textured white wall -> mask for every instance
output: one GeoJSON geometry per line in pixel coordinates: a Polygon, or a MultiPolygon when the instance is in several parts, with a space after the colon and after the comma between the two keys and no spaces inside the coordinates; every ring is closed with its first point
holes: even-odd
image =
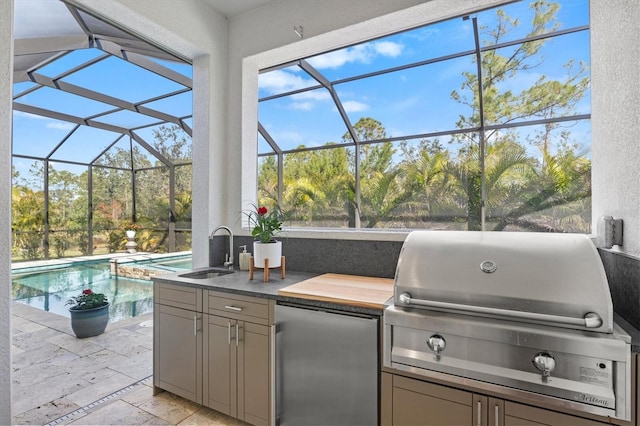
{"type": "Polygon", "coordinates": [[[636,0],[617,0],[613,2],[605,0],[592,0],[590,15],[591,24],[592,128],[592,146],[593,228],[595,233],[597,217],[608,215],[624,220],[624,244],[616,249],[640,257],[640,80],[640,2],[636,0]]]}
{"type": "Polygon", "coordinates": [[[10,265],[11,261],[10,250],[11,233],[10,229],[11,215],[10,207],[11,183],[11,156],[12,110],[13,48],[12,38],[13,28],[13,1],[0,1],[0,391],[0,425],[6,425],[11,424],[11,380],[10,376],[11,368],[11,306],[10,265]]]}

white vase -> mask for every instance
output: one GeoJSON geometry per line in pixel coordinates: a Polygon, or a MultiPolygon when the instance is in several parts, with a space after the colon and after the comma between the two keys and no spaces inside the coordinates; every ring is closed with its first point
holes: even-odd
{"type": "Polygon", "coordinates": [[[137,249],[136,251],[137,244],[135,240],[136,232],[135,230],[126,230],[127,243],[125,245],[126,251],[131,254],[136,253],[137,249]]]}
{"type": "Polygon", "coordinates": [[[265,263],[265,259],[268,259],[268,268],[277,268],[281,266],[282,248],[282,242],[280,241],[265,243],[258,241],[254,241],[253,245],[254,251],[253,258],[254,256],[254,267],[260,268],[264,268],[265,263]]]}

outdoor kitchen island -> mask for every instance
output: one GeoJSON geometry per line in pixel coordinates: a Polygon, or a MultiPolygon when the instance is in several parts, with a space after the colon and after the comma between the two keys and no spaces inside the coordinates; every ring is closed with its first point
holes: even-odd
{"type": "MultiPolygon", "coordinates": [[[[274,274],[268,283],[249,279],[246,271],[227,272],[218,268],[205,268],[193,271],[154,277],[154,391],[165,390],[251,424],[276,424],[276,323],[278,307],[300,311],[303,317],[339,318],[337,326],[315,335],[321,344],[308,358],[299,360],[307,372],[320,353],[335,355],[342,347],[351,345],[353,351],[368,348],[362,357],[372,359],[367,370],[356,372],[336,358],[329,367],[338,372],[337,382],[347,377],[366,378],[346,381],[344,385],[320,392],[320,396],[334,397],[342,388],[349,389],[349,385],[362,386],[359,382],[373,384],[362,391],[371,395],[365,404],[354,402],[346,407],[350,412],[343,415],[356,419],[363,408],[373,415],[374,423],[379,420],[379,357],[381,317],[385,302],[392,297],[392,279],[335,274],[318,274],[287,271],[285,280],[274,274]],[[356,339],[360,333],[357,323],[365,318],[372,320],[374,327],[365,342],[356,339]],[[336,331],[345,344],[336,344],[329,340],[336,331]],[[357,330],[353,338],[348,334],[350,329],[357,330]],[[349,328],[354,321],[357,327],[349,328]]],[[[304,413],[287,411],[284,416],[279,406],[277,424],[296,424],[304,413]]],[[[281,328],[291,331],[300,320],[281,328]]],[[[321,381],[315,380],[304,384],[311,387],[321,381]]],[[[289,396],[301,397],[304,392],[300,392],[289,396]]],[[[334,424],[344,423],[345,416],[334,424]]],[[[308,335],[303,328],[301,337],[308,335]]],[[[278,393],[284,400],[288,395],[278,393]]]]}
{"type": "MultiPolygon", "coordinates": [[[[173,274],[155,278],[154,333],[154,386],[157,391],[166,390],[252,424],[276,424],[275,380],[275,307],[277,303],[290,303],[343,312],[347,314],[382,316],[383,306],[374,307],[354,300],[334,300],[326,294],[301,294],[284,296],[287,287],[299,292],[300,284],[321,274],[288,271],[284,281],[277,276],[268,283],[248,279],[246,272],[236,272],[211,278],[186,278],[173,274]]],[[[634,337],[631,356],[631,421],[627,422],[568,409],[551,409],[543,404],[538,404],[525,393],[512,393],[506,387],[436,372],[429,376],[382,366],[382,353],[378,353],[379,364],[380,402],[379,424],[458,424],[481,425],[514,424],[603,424],[636,425],[636,371],[637,349],[636,330],[624,329],[634,337]]],[[[387,279],[389,299],[393,293],[392,280],[387,279]]]]}

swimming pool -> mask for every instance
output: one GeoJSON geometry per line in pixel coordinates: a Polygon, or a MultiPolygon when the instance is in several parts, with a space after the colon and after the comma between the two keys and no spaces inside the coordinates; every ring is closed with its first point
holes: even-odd
{"type": "Polygon", "coordinates": [[[186,256],[183,255],[174,257],[158,258],[135,257],[129,258],[116,259],[111,262],[114,263],[119,267],[131,267],[161,273],[175,272],[181,270],[187,270],[192,269],[192,259],[190,255],[186,256]]]}
{"type": "MultiPolygon", "coordinates": [[[[12,300],[63,316],[70,317],[66,303],[69,298],[77,295],[84,289],[88,288],[95,292],[104,293],[110,303],[110,323],[115,322],[153,311],[153,285],[151,281],[114,276],[111,275],[110,261],[108,259],[99,261],[72,263],[64,267],[59,266],[17,269],[12,272],[12,300]]],[[[146,267],[164,269],[168,272],[173,271],[191,269],[191,256],[176,258],[161,258],[136,262],[142,264],[146,267]]]]}

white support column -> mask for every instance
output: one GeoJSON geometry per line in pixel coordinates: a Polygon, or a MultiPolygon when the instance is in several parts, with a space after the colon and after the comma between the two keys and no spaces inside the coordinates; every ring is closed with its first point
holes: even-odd
{"type": "Polygon", "coordinates": [[[0,424],[11,424],[11,288],[10,284],[11,264],[11,154],[12,128],[12,93],[13,71],[13,1],[0,1],[0,390],[0,424]]]}

